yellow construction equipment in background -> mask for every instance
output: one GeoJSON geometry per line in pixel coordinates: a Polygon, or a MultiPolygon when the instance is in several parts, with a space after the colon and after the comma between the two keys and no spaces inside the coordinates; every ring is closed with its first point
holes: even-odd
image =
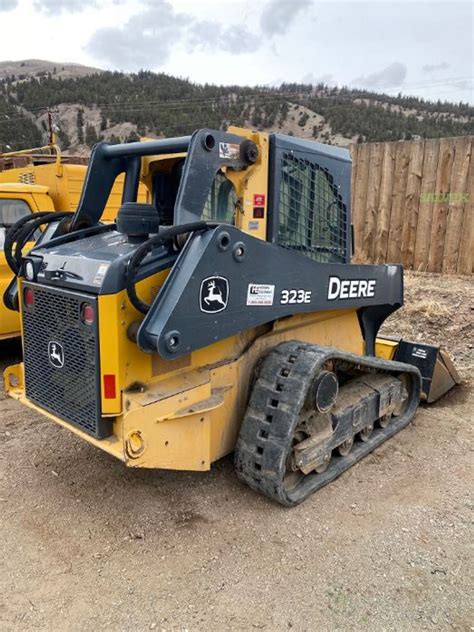
{"type": "MultiPolygon", "coordinates": [[[[83,157],[62,157],[57,145],[51,144],[43,147],[0,154],[0,291],[2,295],[13,277],[5,259],[3,248],[7,231],[18,219],[39,212],[74,211],[78,205],[87,170],[88,159],[83,157]]],[[[20,322],[17,314],[7,309],[0,300],[0,340],[20,336],[20,322]]],[[[118,178],[111,192],[104,212],[103,221],[114,221],[120,204],[123,187],[123,178],[118,178]]],[[[140,189],[140,200],[145,201],[145,188],[140,189]]]]}

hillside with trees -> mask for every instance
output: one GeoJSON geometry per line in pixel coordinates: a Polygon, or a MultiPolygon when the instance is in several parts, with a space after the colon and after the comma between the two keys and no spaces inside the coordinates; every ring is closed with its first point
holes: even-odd
{"type": "Polygon", "coordinates": [[[135,140],[141,136],[172,136],[186,134],[200,127],[225,128],[230,124],[269,131],[279,131],[344,146],[352,142],[380,141],[455,136],[474,133],[474,108],[464,103],[434,102],[403,95],[393,96],[346,88],[337,88],[324,85],[282,84],[279,88],[205,85],[196,84],[184,79],[147,71],[131,74],[117,72],[79,71],[73,76],[62,67],[51,63],[33,74],[22,72],[21,61],[15,67],[9,66],[11,73],[0,77],[0,151],[37,146],[46,140],[46,111],[52,110],[60,143],[63,148],[89,148],[102,138],[112,142],[135,140]]]}

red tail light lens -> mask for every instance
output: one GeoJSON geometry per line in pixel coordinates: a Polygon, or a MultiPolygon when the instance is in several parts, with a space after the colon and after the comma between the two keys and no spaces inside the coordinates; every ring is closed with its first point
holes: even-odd
{"type": "Polygon", "coordinates": [[[109,399],[116,399],[116,382],[114,374],[106,374],[103,376],[104,390],[104,398],[109,399]]]}
{"type": "Polygon", "coordinates": [[[93,307],[89,304],[87,303],[83,303],[81,307],[81,319],[84,324],[89,326],[93,324],[94,323],[95,315],[93,307]]]}
{"type": "Polygon", "coordinates": [[[23,296],[24,304],[25,306],[30,308],[34,306],[35,299],[33,290],[30,288],[25,288],[24,291],[23,296]]]}

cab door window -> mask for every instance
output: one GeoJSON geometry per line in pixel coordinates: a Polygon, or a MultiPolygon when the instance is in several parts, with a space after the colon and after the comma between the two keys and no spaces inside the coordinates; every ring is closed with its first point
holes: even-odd
{"type": "Polygon", "coordinates": [[[11,226],[24,216],[31,214],[31,210],[27,203],[23,200],[17,199],[0,199],[0,248],[3,248],[6,233],[11,226]]]}
{"type": "Polygon", "coordinates": [[[223,173],[218,172],[212,186],[202,212],[202,220],[209,221],[223,222],[236,225],[236,215],[238,204],[238,197],[234,187],[231,181],[227,179],[223,173]]]}

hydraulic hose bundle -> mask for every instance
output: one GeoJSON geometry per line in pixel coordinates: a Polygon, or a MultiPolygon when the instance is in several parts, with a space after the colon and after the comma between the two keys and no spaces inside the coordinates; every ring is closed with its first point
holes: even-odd
{"type": "MultiPolygon", "coordinates": [[[[210,230],[220,224],[203,221],[198,221],[182,225],[166,228],[140,245],[133,255],[128,264],[126,276],[126,291],[131,302],[137,310],[146,315],[151,306],[139,298],[136,291],[137,274],[141,264],[147,255],[154,249],[172,240],[179,249],[177,238],[183,235],[187,235],[192,232],[210,230]]],[[[10,229],[6,236],[4,246],[5,258],[10,268],[15,275],[20,274],[22,262],[22,251],[28,241],[30,241],[36,230],[40,227],[54,222],[63,221],[72,216],[72,212],[48,212],[40,212],[20,218],[10,229]]],[[[60,232],[67,232],[67,225],[60,232]]]]}
{"type": "Polygon", "coordinates": [[[129,300],[136,309],[145,315],[149,311],[150,305],[139,298],[136,291],[137,274],[140,266],[144,259],[153,249],[166,243],[173,239],[177,246],[177,238],[182,235],[194,232],[209,230],[218,226],[220,224],[204,221],[199,221],[163,229],[159,234],[152,237],[139,246],[131,258],[128,264],[126,276],[126,289],[129,300]]]}
{"type": "Polygon", "coordinates": [[[40,212],[20,218],[10,229],[6,236],[4,246],[5,258],[12,272],[16,275],[20,272],[22,261],[22,251],[26,244],[31,239],[35,232],[40,226],[63,220],[73,215],[71,212],[40,212]]]}

